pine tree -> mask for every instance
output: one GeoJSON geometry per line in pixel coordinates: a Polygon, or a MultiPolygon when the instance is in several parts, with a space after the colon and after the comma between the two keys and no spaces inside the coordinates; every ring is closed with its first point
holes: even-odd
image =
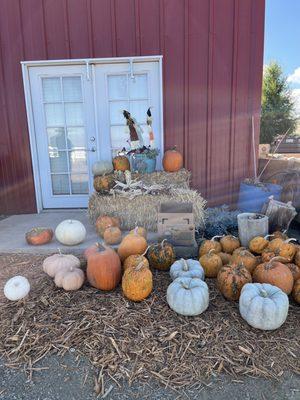
{"type": "Polygon", "coordinates": [[[284,134],[290,127],[289,134],[293,133],[296,127],[295,110],[295,106],[289,86],[280,66],[277,62],[272,62],[265,68],[263,77],[262,96],[261,124],[260,131],[260,143],[271,143],[276,136],[284,134]]]}

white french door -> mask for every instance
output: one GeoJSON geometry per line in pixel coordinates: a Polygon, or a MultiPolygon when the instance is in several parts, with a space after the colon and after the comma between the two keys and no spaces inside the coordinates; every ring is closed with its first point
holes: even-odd
{"type": "Polygon", "coordinates": [[[94,63],[90,65],[60,65],[35,66],[29,67],[29,81],[37,163],[33,163],[38,170],[34,174],[39,176],[39,190],[43,208],[66,208],[87,207],[89,194],[93,191],[93,177],[91,171],[92,164],[98,160],[110,160],[122,147],[129,148],[129,131],[123,116],[123,110],[129,111],[139,124],[143,132],[144,145],[149,145],[148,131],[146,123],[147,111],[151,106],[156,145],[159,149],[163,150],[161,122],[161,88],[159,66],[159,62],[111,63],[94,63]]]}

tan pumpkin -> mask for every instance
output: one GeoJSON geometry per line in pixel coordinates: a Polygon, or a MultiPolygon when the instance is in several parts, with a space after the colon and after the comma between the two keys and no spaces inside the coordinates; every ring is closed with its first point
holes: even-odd
{"type": "Polygon", "coordinates": [[[223,236],[216,235],[218,236],[214,236],[212,239],[208,240],[204,240],[201,244],[199,250],[199,257],[203,256],[203,255],[208,253],[209,251],[213,249],[217,253],[223,252],[222,251],[222,247],[219,241],[217,241],[217,238],[221,238],[223,236]]]}
{"type": "Polygon", "coordinates": [[[138,226],[134,229],[130,231],[131,234],[136,233],[140,235],[141,236],[143,236],[147,241],[147,232],[146,228],[138,226]]]}
{"type": "Polygon", "coordinates": [[[171,266],[175,261],[176,257],[174,248],[171,243],[170,244],[165,238],[161,243],[153,244],[148,248],[147,257],[151,268],[155,268],[156,269],[165,271],[169,270],[171,266]]]}
{"type": "Polygon", "coordinates": [[[122,289],[124,294],[127,299],[134,301],[141,301],[148,297],[152,291],[153,287],[153,280],[152,273],[149,268],[145,266],[143,262],[134,267],[126,269],[123,276],[122,281],[122,289]]]}
{"type": "Polygon", "coordinates": [[[97,234],[101,237],[103,237],[104,233],[104,231],[108,228],[113,226],[120,227],[120,222],[118,218],[104,215],[105,216],[99,216],[96,221],[95,226],[97,234]]]}
{"type": "Polygon", "coordinates": [[[123,171],[130,170],[130,163],[128,159],[125,155],[119,155],[115,157],[112,159],[114,170],[119,171],[123,171]]]}
{"type": "Polygon", "coordinates": [[[294,281],[293,275],[289,268],[279,260],[283,259],[280,257],[275,257],[267,263],[263,263],[258,265],[255,269],[253,275],[253,281],[260,283],[268,283],[278,287],[282,290],[287,294],[291,293],[293,287],[294,281]]]}
{"type": "Polygon", "coordinates": [[[150,268],[149,267],[149,263],[146,257],[142,255],[131,255],[125,259],[123,265],[123,269],[124,271],[128,269],[129,268],[133,268],[137,267],[140,263],[143,263],[144,267],[150,268]]]}
{"type": "Polygon", "coordinates": [[[93,184],[95,191],[100,192],[98,193],[104,192],[108,192],[114,187],[115,183],[115,178],[113,174],[107,174],[109,175],[105,175],[95,176],[94,179],[93,184]]]}
{"type": "Polygon", "coordinates": [[[222,261],[223,265],[227,265],[231,263],[232,259],[232,255],[227,253],[221,252],[219,253],[217,253],[220,257],[222,261]]]}
{"type": "Polygon", "coordinates": [[[216,278],[220,269],[223,265],[221,257],[217,254],[216,254],[214,249],[211,249],[208,253],[201,256],[199,260],[200,263],[203,268],[205,273],[205,277],[212,278],[216,278]]]}
{"type": "Polygon", "coordinates": [[[292,296],[296,303],[300,304],[300,279],[298,279],[294,284],[292,292],[292,296]]]}
{"type": "Polygon", "coordinates": [[[53,278],[59,271],[67,269],[72,267],[75,268],[79,268],[80,266],[80,260],[76,257],[74,255],[68,254],[62,254],[60,250],[59,249],[59,253],[48,257],[43,261],[42,267],[44,272],[48,275],[53,278]]]}
{"type": "Polygon", "coordinates": [[[81,288],[84,282],[85,278],[84,272],[79,268],[72,267],[68,267],[70,268],[67,268],[57,272],[54,278],[55,285],[60,288],[62,288],[67,291],[73,291],[77,290],[81,288]]]}
{"type": "Polygon", "coordinates": [[[234,250],[238,249],[241,245],[239,239],[236,237],[232,235],[225,235],[227,236],[223,236],[220,240],[220,243],[222,247],[222,251],[229,254],[232,254],[234,250]]]}
{"type": "Polygon", "coordinates": [[[178,151],[177,152],[176,145],[174,148],[165,152],[162,163],[163,163],[163,167],[166,172],[176,172],[180,170],[183,166],[183,158],[182,154],[178,151]]]}
{"type": "Polygon", "coordinates": [[[300,279],[300,267],[295,264],[291,263],[286,263],[285,265],[289,268],[292,273],[294,280],[294,281],[298,281],[296,280],[300,279]]]}
{"type": "Polygon", "coordinates": [[[122,239],[122,234],[121,230],[117,227],[116,226],[112,226],[105,229],[103,236],[105,243],[109,245],[115,245],[120,243],[122,239]]]}
{"type": "Polygon", "coordinates": [[[235,301],[239,299],[241,291],[243,287],[246,283],[251,283],[252,279],[251,274],[245,266],[241,263],[235,264],[230,265],[226,265],[221,268],[218,273],[217,278],[217,285],[219,289],[222,294],[226,299],[235,301]]]}
{"type": "Polygon", "coordinates": [[[130,233],[124,237],[119,246],[118,251],[119,256],[122,262],[124,260],[131,255],[143,254],[146,251],[147,247],[147,243],[146,239],[142,236],[141,236],[136,232],[132,233],[130,233]]]}
{"type": "Polygon", "coordinates": [[[232,262],[237,265],[242,264],[252,275],[252,273],[257,265],[257,260],[256,258],[252,253],[247,250],[242,250],[237,253],[232,255],[232,262]]]}
{"type": "Polygon", "coordinates": [[[251,252],[258,254],[262,254],[263,250],[269,245],[269,241],[265,238],[260,236],[257,236],[250,240],[249,244],[249,248],[251,252]]]}

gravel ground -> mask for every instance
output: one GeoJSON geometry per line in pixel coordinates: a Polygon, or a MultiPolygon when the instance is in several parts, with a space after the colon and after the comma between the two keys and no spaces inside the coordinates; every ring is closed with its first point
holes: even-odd
{"type": "MultiPolygon", "coordinates": [[[[101,393],[98,397],[114,400],[144,399],[159,400],[190,399],[239,400],[300,400],[300,377],[286,372],[279,381],[270,380],[259,378],[246,378],[240,377],[235,380],[227,376],[222,375],[206,383],[195,389],[177,392],[150,381],[145,385],[134,384],[130,386],[126,385],[120,387],[113,381],[104,382],[104,397],[101,393]]],[[[97,398],[94,387],[94,380],[97,372],[87,361],[81,358],[76,362],[75,355],[69,354],[62,358],[52,356],[45,359],[37,366],[42,369],[34,372],[32,381],[28,382],[25,373],[21,370],[10,369],[0,364],[0,399],[11,400],[91,400],[97,398]]]]}

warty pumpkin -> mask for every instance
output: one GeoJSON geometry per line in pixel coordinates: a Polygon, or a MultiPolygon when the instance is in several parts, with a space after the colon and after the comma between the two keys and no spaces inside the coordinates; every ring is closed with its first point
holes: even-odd
{"type": "Polygon", "coordinates": [[[239,264],[241,264],[242,263],[249,272],[251,275],[257,265],[257,260],[255,256],[250,252],[247,250],[242,250],[237,253],[232,255],[232,263],[239,264]]]}
{"type": "Polygon", "coordinates": [[[203,255],[208,253],[209,251],[213,249],[217,253],[223,252],[222,251],[222,247],[219,241],[217,241],[217,238],[220,238],[223,237],[218,235],[213,237],[209,240],[207,239],[202,242],[199,249],[199,257],[203,256],[203,255]]]}
{"type": "Polygon", "coordinates": [[[141,236],[136,232],[125,235],[118,248],[118,254],[122,262],[128,257],[131,255],[143,254],[147,248],[147,242],[145,238],[141,236]]]}
{"type": "Polygon", "coordinates": [[[294,263],[298,266],[300,267],[300,250],[296,248],[296,252],[294,258],[294,263]]]}
{"type": "Polygon", "coordinates": [[[268,235],[274,239],[277,238],[279,238],[283,240],[287,240],[288,238],[288,237],[285,232],[287,231],[280,232],[282,231],[276,231],[274,232],[270,235],[268,235]]]}
{"type": "Polygon", "coordinates": [[[292,292],[292,296],[295,301],[299,304],[300,304],[300,279],[298,279],[294,284],[292,292]]]}
{"type": "Polygon", "coordinates": [[[239,247],[233,251],[232,255],[239,254],[241,251],[248,250],[248,248],[242,246],[240,247],[239,247]]]}
{"type": "Polygon", "coordinates": [[[87,278],[91,286],[92,286],[98,289],[108,291],[113,289],[119,284],[121,277],[121,264],[120,259],[116,252],[111,248],[105,245],[101,245],[99,244],[96,252],[92,252],[88,257],[87,264],[87,278]]]}
{"type": "Polygon", "coordinates": [[[52,239],[54,234],[52,229],[48,228],[38,227],[34,227],[36,228],[33,228],[25,234],[25,237],[28,244],[33,245],[41,245],[49,243],[52,239]]]}
{"type": "Polygon", "coordinates": [[[300,279],[300,267],[295,264],[291,263],[286,263],[285,265],[289,268],[293,276],[295,282],[296,281],[299,279],[300,279]]]}
{"type": "Polygon", "coordinates": [[[105,243],[109,245],[115,245],[120,243],[122,239],[122,234],[121,230],[117,227],[116,226],[112,226],[105,229],[103,236],[105,243]]]}
{"type": "Polygon", "coordinates": [[[80,268],[70,267],[61,270],[57,272],[54,278],[55,285],[60,288],[62,288],[67,291],[73,291],[77,290],[81,288],[84,282],[85,277],[84,273],[80,268]]]}
{"type": "Polygon", "coordinates": [[[218,253],[217,253],[220,257],[222,261],[223,265],[227,265],[231,263],[232,259],[232,255],[228,253],[220,252],[218,253]]]}
{"type": "Polygon", "coordinates": [[[128,159],[125,155],[119,155],[115,157],[114,157],[112,161],[113,163],[114,170],[121,171],[131,170],[130,169],[130,163],[128,159]]]}
{"type": "Polygon", "coordinates": [[[134,267],[126,269],[123,275],[122,282],[122,289],[124,294],[127,299],[134,301],[141,301],[148,297],[152,291],[153,287],[153,280],[152,273],[149,268],[145,266],[143,262],[134,267]]]}
{"type": "Polygon", "coordinates": [[[289,241],[296,240],[296,239],[291,238],[283,241],[282,239],[275,239],[270,242],[267,248],[268,250],[272,251],[276,255],[280,256],[286,259],[288,261],[286,262],[291,262],[293,259],[296,253],[296,246],[289,241]]]}
{"type": "Polygon", "coordinates": [[[147,268],[149,268],[149,263],[147,259],[144,255],[139,255],[135,254],[137,255],[131,255],[124,260],[123,266],[123,270],[125,271],[129,268],[133,268],[137,267],[140,263],[143,263],[143,266],[147,268]]]}
{"type": "Polygon", "coordinates": [[[176,258],[175,251],[172,245],[164,239],[161,243],[154,244],[150,246],[147,253],[147,257],[150,265],[150,267],[160,270],[165,270],[163,271],[169,270],[171,266],[174,262],[176,258]]]}
{"type": "Polygon", "coordinates": [[[113,217],[104,215],[98,217],[95,223],[95,226],[97,234],[101,237],[103,237],[104,233],[105,230],[110,227],[115,226],[119,228],[120,226],[120,221],[117,217],[113,217]]]}
{"type": "Polygon", "coordinates": [[[249,245],[248,245],[251,252],[258,254],[261,254],[265,248],[269,245],[269,241],[265,238],[260,236],[256,236],[258,237],[255,237],[249,241],[249,245]]]}
{"type": "Polygon", "coordinates": [[[292,290],[294,281],[293,275],[289,268],[279,260],[283,259],[280,257],[276,257],[272,259],[267,263],[263,263],[258,265],[255,269],[253,275],[253,281],[260,283],[268,283],[276,286],[282,290],[287,294],[290,294],[292,290]]]}
{"type": "Polygon", "coordinates": [[[175,145],[174,148],[166,151],[164,154],[163,161],[162,160],[164,170],[167,172],[176,172],[180,170],[183,166],[183,158],[182,154],[178,151],[177,150],[175,145]]]}
{"type": "Polygon", "coordinates": [[[217,254],[216,255],[215,250],[211,249],[208,253],[201,256],[199,260],[202,267],[203,267],[205,274],[206,277],[211,278],[216,278],[220,269],[223,265],[221,257],[217,254]]]}
{"type": "Polygon", "coordinates": [[[108,192],[114,187],[115,183],[115,178],[113,174],[108,174],[110,175],[103,175],[95,176],[93,182],[94,190],[100,193],[103,192],[108,192]]]}
{"type": "Polygon", "coordinates": [[[235,264],[222,266],[218,273],[217,278],[217,285],[220,291],[225,298],[229,300],[238,300],[240,296],[240,293],[243,287],[247,283],[251,283],[252,281],[251,273],[248,270],[242,263],[235,264]]]}
{"type": "Polygon", "coordinates": [[[229,254],[232,254],[234,250],[235,250],[241,246],[240,242],[238,238],[232,235],[226,235],[222,237],[221,236],[220,243],[222,247],[222,251],[229,254]]]}

